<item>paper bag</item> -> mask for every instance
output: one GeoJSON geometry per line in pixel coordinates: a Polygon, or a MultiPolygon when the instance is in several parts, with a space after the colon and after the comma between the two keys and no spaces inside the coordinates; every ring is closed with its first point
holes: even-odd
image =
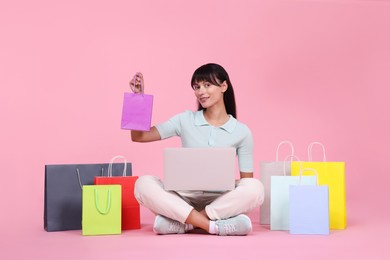
{"type": "Polygon", "coordinates": [[[264,199],[263,203],[260,207],[260,224],[265,225],[270,225],[270,206],[271,176],[276,176],[291,175],[291,170],[290,168],[291,164],[284,164],[284,161],[279,161],[279,150],[282,145],[286,144],[290,145],[291,149],[291,156],[294,156],[294,149],[293,144],[289,141],[281,141],[277,147],[276,152],[276,160],[268,162],[264,161],[260,162],[260,180],[264,187],[264,199]]]}
{"type": "MultiPolygon", "coordinates": [[[[144,90],[143,79],[141,79],[141,84],[140,93],[124,93],[123,105],[122,108],[121,129],[130,130],[149,131],[151,126],[152,111],[153,103],[153,96],[151,95],[144,94],[144,90]]],[[[136,80],[139,74],[141,73],[137,73],[134,77],[134,84],[136,84],[136,80]]]]}
{"type": "Polygon", "coordinates": [[[121,234],[121,185],[83,185],[82,206],[82,235],[102,235],[121,234]]]}
{"type": "MultiPolygon", "coordinates": [[[[329,235],[329,207],[328,186],[308,185],[298,185],[291,185],[289,193],[289,215],[290,213],[289,222],[289,230],[290,234],[312,234],[329,235]]],[[[314,169],[304,169],[303,172],[309,171],[316,172],[314,169]]]]}
{"type": "Polygon", "coordinates": [[[139,176],[126,176],[126,159],[122,156],[115,156],[111,161],[110,165],[115,161],[113,160],[120,158],[124,159],[124,163],[123,172],[122,176],[112,176],[112,168],[110,167],[109,168],[107,176],[96,176],[94,181],[96,185],[118,184],[122,186],[122,230],[138,229],[141,227],[140,222],[140,206],[134,195],[134,185],[139,176]]]}
{"type": "MultiPolygon", "coordinates": [[[[345,162],[326,162],[325,148],[322,144],[317,142],[312,142],[308,148],[309,158],[309,162],[302,162],[302,167],[315,169],[318,173],[318,177],[319,185],[327,185],[329,188],[329,203],[330,225],[330,229],[345,229],[347,224],[346,199],[345,167],[345,162]],[[323,162],[312,162],[312,149],[313,145],[320,145],[323,150],[323,162]]],[[[292,175],[296,176],[299,175],[299,164],[296,162],[292,162],[292,175]]]]}

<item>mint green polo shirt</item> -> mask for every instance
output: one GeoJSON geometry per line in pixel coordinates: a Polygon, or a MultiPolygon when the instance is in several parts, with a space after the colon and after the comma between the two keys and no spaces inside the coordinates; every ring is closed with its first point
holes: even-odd
{"type": "Polygon", "coordinates": [[[174,136],[180,136],[183,147],[235,147],[238,158],[238,164],[241,172],[253,172],[253,138],[250,129],[244,124],[240,122],[230,115],[230,119],[222,126],[216,127],[209,124],[204,117],[203,110],[199,111],[192,111],[188,110],[176,115],[167,121],[155,126],[160,134],[162,140],[174,136]]]}

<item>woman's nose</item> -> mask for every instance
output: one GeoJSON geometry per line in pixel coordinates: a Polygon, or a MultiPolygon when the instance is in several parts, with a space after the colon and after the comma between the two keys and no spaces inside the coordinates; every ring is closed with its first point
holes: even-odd
{"type": "Polygon", "coordinates": [[[206,88],[203,86],[199,86],[199,89],[198,87],[197,92],[198,94],[205,93],[206,88]]]}

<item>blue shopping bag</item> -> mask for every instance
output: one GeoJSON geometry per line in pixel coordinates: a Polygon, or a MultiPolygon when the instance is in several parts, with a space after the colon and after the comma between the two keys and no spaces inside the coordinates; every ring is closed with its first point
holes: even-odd
{"type": "MultiPolygon", "coordinates": [[[[270,206],[270,230],[289,230],[289,191],[290,185],[315,185],[317,181],[316,176],[286,176],[286,170],[284,170],[284,176],[271,176],[270,206]]],[[[286,165],[291,163],[291,161],[287,161],[288,158],[295,158],[299,160],[296,156],[289,156],[284,160],[284,164],[286,165]]]]}

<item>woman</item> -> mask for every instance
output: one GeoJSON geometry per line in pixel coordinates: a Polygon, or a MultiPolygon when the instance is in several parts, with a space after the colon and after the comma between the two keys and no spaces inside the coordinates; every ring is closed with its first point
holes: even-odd
{"type": "Polygon", "coordinates": [[[235,147],[237,151],[241,179],[236,181],[236,186],[234,190],[222,193],[199,191],[184,191],[178,192],[166,191],[161,180],[153,176],[140,176],[135,185],[135,196],[141,205],[146,207],[156,214],[153,230],[158,234],[171,234],[184,233],[196,227],[204,230],[211,234],[222,235],[247,235],[252,229],[251,221],[244,213],[262,205],[264,196],[262,183],[253,177],[253,142],[252,135],[248,127],[236,120],[236,111],[234,93],[228,74],[221,65],[209,63],[199,67],[192,76],[191,85],[199,104],[198,111],[186,111],[175,116],[166,122],[152,127],[149,132],[131,131],[132,140],[136,142],[148,142],[160,140],[180,135],[183,147],[235,147]]]}

